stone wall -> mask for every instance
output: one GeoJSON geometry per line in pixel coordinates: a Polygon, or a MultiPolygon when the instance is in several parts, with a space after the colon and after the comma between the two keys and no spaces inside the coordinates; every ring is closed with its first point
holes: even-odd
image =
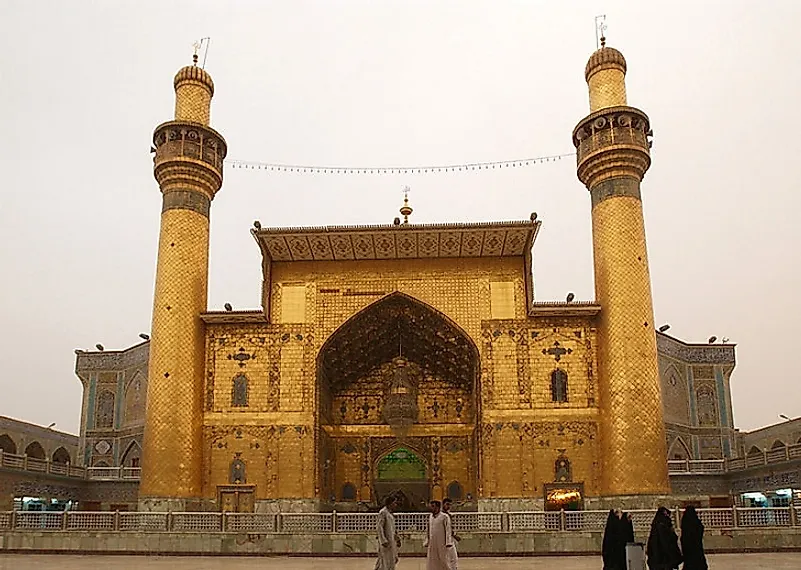
{"type": "MultiPolygon", "coordinates": [[[[127,554],[246,555],[325,555],[372,556],[377,550],[377,538],[366,534],[330,534],[310,535],[195,533],[125,533],[103,532],[18,532],[0,531],[0,552],[32,552],[98,554],[123,553],[127,554]]],[[[495,555],[517,556],[558,554],[600,554],[602,532],[538,533],[477,533],[461,532],[460,556],[495,555]]],[[[771,529],[739,529],[707,532],[705,542],[707,552],[727,552],[801,550],[801,529],[771,529]]],[[[422,534],[405,535],[400,557],[422,556],[424,552],[422,534]]],[[[637,533],[636,540],[645,541],[648,535],[637,533]]]]}

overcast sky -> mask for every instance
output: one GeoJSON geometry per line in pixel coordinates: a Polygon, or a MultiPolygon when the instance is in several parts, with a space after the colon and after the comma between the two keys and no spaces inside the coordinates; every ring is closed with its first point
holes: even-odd
{"type": "MultiPolygon", "coordinates": [[[[572,152],[571,129],[589,112],[583,66],[595,47],[594,16],[607,14],[608,42],[627,56],[629,103],[650,114],[654,131],[653,164],[642,186],[657,324],[671,323],[670,334],[689,342],[704,342],[712,335],[737,343],[738,364],[732,378],[735,424],[745,430],[801,414],[796,330],[801,312],[799,256],[801,196],[798,180],[801,86],[798,40],[801,5],[797,0],[752,2],[427,1],[143,2],[45,2],[1,0],[0,5],[0,288],[0,414],[78,432],[82,386],[74,374],[74,348],[124,349],[150,328],[161,195],[152,175],[151,134],[156,125],[172,118],[174,72],[190,62],[194,40],[211,36],[206,67],[216,82],[211,124],[227,138],[231,159],[347,166],[414,165],[502,160],[572,152]]],[[[501,171],[398,176],[283,174],[226,168],[224,186],[212,205],[209,307],[258,308],[260,285],[260,253],[248,230],[256,218],[266,226],[390,223],[397,214],[403,186],[409,184],[414,223],[526,219],[535,210],[544,223],[534,250],[535,298],[561,301],[570,290],[580,299],[593,299],[590,199],[568,160],[501,171]]]]}

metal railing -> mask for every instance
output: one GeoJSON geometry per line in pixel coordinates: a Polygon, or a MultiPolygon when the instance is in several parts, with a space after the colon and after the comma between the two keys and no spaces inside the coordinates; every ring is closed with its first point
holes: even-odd
{"type": "Polygon", "coordinates": [[[68,464],[39,459],[25,455],[9,454],[0,450],[0,468],[10,469],[75,478],[95,480],[139,480],[141,468],[136,467],[81,467],[68,464]]]}
{"type": "MultiPolygon", "coordinates": [[[[374,534],[376,529],[377,513],[279,513],[161,512],[92,512],[72,511],[58,512],[16,511],[12,512],[0,512],[0,530],[29,531],[88,531],[137,532],[283,534],[294,535],[325,534],[374,534]]],[[[456,532],[479,532],[490,533],[507,532],[538,533],[561,532],[601,532],[605,527],[608,511],[528,511],[524,512],[456,512],[452,514],[456,532]]],[[[791,506],[771,508],[710,508],[698,509],[699,516],[708,529],[763,528],[801,528],[801,520],[798,509],[791,506]]],[[[395,517],[396,529],[401,533],[424,533],[428,525],[428,513],[397,513],[395,517]]],[[[630,510],[634,527],[638,534],[647,533],[654,515],[654,510],[630,510]]],[[[674,510],[674,524],[679,527],[680,511],[674,510]]]]}

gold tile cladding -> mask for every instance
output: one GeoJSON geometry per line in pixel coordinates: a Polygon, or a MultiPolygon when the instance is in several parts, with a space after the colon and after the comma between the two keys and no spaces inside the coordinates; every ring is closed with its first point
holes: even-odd
{"type": "Polygon", "coordinates": [[[222,184],[222,164],[226,151],[225,140],[208,126],[213,84],[210,76],[202,69],[191,66],[179,70],[174,81],[176,95],[175,120],[158,127],[154,136],[155,151],[154,173],[165,196],[165,207],[162,212],[157,264],[150,346],[148,387],[141,477],[139,493],[142,498],[195,498],[201,496],[203,476],[203,389],[206,364],[205,351],[206,342],[205,325],[199,316],[206,311],[208,280],[209,229],[208,207],[200,208],[197,201],[185,198],[196,194],[201,202],[211,200],[222,184]],[[173,193],[184,198],[178,200],[168,198],[173,193]]]}
{"type": "Polygon", "coordinates": [[[657,351],[643,215],[639,184],[650,164],[649,145],[650,128],[647,116],[640,111],[626,106],[625,74],[626,64],[621,53],[611,48],[602,48],[591,56],[586,71],[590,100],[591,115],[583,120],[574,132],[579,176],[591,192],[596,299],[601,306],[598,328],[598,394],[600,413],[600,494],[608,495],[664,494],[670,491],[666,461],[667,457],[661,388],[657,363],[657,351]]]}

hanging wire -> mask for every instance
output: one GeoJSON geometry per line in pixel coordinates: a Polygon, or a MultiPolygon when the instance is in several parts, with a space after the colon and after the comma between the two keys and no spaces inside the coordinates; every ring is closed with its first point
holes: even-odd
{"type": "Polygon", "coordinates": [[[380,174],[432,174],[446,172],[493,170],[508,168],[521,168],[543,163],[559,161],[567,157],[574,157],[576,152],[566,153],[521,159],[444,165],[359,167],[306,165],[249,161],[232,159],[226,160],[225,163],[234,169],[259,170],[277,172],[328,174],[367,174],[371,175],[380,174]]]}

